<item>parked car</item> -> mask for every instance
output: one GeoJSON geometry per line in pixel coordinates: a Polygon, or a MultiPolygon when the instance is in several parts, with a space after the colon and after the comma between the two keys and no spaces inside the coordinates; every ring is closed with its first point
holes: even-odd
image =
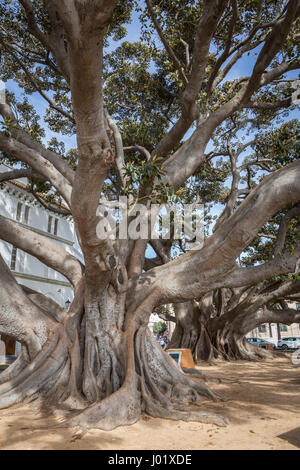
{"type": "Polygon", "coordinates": [[[300,347],[300,337],[289,337],[285,338],[281,338],[278,342],[278,348],[283,349],[281,350],[292,349],[299,349],[300,347]]]}
{"type": "Polygon", "coordinates": [[[268,342],[273,344],[276,350],[278,340],[276,338],[268,337],[263,339],[268,342]]]}
{"type": "Polygon", "coordinates": [[[260,347],[265,349],[272,350],[274,349],[274,344],[269,341],[259,338],[253,337],[249,337],[251,338],[247,338],[247,339],[252,345],[260,347]]]}

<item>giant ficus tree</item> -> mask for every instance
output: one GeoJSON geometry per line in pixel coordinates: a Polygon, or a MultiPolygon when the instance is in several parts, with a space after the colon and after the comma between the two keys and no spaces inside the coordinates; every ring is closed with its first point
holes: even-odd
{"type": "Polygon", "coordinates": [[[297,29],[300,6],[299,0],[279,1],[154,1],[136,2],[142,26],[142,40],[136,43],[125,42],[112,53],[109,49],[110,42],[124,38],[134,2],[111,0],[13,0],[0,3],[1,74],[4,79],[13,78],[27,94],[38,93],[47,103],[46,121],[51,129],[61,133],[76,134],[77,149],[61,156],[59,142],[46,147],[36,122],[24,118],[27,103],[19,104],[23,118],[18,121],[13,105],[1,104],[3,127],[0,137],[0,148],[10,163],[21,162],[2,181],[28,174],[33,194],[45,193],[50,199],[44,203],[53,208],[51,197],[63,200],[74,220],[84,259],[84,265],[51,242],[1,216],[0,237],[34,256],[69,279],[74,288],[74,300],[67,314],[47,299],[18,285],[4,262],[0,259],[0,332],[21,341],[23,348],[18,360],[0,376],[0,408],[22,401],[38,398],[49,404],[61,402],[79,411],[65,425],[106,429],[135,422],[143,411],[154,416],[225,424],[223,418],[202,410],[189,412],[183,406],[206,399],[221,399],[204,384],[183,373],[159,347],[147,328],[149,316],[158,305],[190,301],[210,291],[221,288],[241,288],[275,276],[296,271],[300,250],[283,250],[267,262],[248,267],[239,266],[237,259],[267,221],[280,210],[300,200],[300,163],[295,161],[271,173],[247,193],[245,200],[234,210],[227,211],[201,249],[190,250],[170,262],[164,252],[164,245],[156,240],[155,245],[162,263],[151,269],[146,258],[147,238],[137,240],[99,237],[96,230],[101,218],[98,212],[99,200],[128,194],[131,201],[150,206],[152,195],[184,194],[194,177],[204,179],[211,154],[207,149],[225,124],[244,114],[249,123],[267,114],[269,120],[291,105],[293,89],[285,74],[298,68],[297,47],[297,29]],[[227,80],[236,63],[245,55],[251,58],[250,74],[227,80]]]}

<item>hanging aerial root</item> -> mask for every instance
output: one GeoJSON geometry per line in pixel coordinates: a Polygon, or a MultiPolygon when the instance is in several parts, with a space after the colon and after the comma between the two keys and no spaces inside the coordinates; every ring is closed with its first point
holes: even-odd
{"type": "Polygon", "coordinates": [[[201,325],[201,328],[198,340],[194,349],[194,358],[196,363],[201,360],[204,360],[210,362],[214,360],[218,355],[216,350],[214,346],[211,341],[210,337],[204,325],[201,325]]]}
{"type": "Polygon", "coordinates": [[[213,361],[214,359],[218,357],[218,351],[214,346],[204,324],[202,324],[197,332],[188,330],[186,333],[182,327],[176,327],[175,334],[177,330],[177,333],[174,339],[174,333],[168,348],[187,348],[191,350],[195,364],[202,360],[209,362],[213,361]]]}

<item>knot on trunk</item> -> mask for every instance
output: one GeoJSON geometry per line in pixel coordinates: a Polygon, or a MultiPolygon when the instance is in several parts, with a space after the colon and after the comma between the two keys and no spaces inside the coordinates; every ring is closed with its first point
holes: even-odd
{"type": "Polygon", "coordinates": [[[110,268],[113,269],[116,267],[117,263],[116,259],[114,255],[110,255],[107,260],[107,263],[110,268]]]}

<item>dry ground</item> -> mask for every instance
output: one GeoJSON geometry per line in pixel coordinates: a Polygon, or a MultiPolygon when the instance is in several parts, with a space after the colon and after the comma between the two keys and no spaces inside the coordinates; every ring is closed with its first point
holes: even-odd
{"type": "Polygon", "coordinates": [[[225,403],[205,403],[203,407],[227,416],[231,422],[227,428],[219,428],[213,425],[156,419],[145,416],[135,425],[128,427],[122,427],[110,432],[91,430],[82,439],[72,442],[73,429],[36,430],[37,427],[53,424],[56,418],[53,414],[49,417],[42,411],[38,412],[28,405],[17,408],[0,411],[0,438],[2,449],[108,449],[230,449],[292,449],[296,450],[300,448],[300,369],[292,365],[290,355],[259,363],[247,363],[240,361],[232,363],[218,362],[213,365],[204,364],[199,367],[210,377],[220,377],[223,383],[210,385],[213,389],[225,395],[229,400],[225,403]]]}

